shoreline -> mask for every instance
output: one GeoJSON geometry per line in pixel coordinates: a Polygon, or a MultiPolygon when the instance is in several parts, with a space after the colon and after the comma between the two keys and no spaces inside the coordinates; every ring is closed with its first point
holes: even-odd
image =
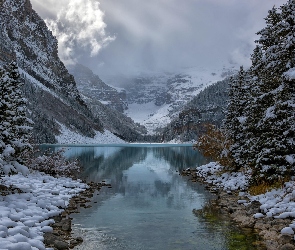
{"type": "Polygon", "coordinates": [[[197,170],[184,170],[179,174],[188,177],[188,181],[203,183],[208,191],[216,195],[214,206],[218,209],[227,214],[233,222],[237,223],[240,228],[246,228],[253,229],[259,235],[261,240],[257,243],[263,247],[264,246],[266,250],[295,250],[294,235],[290,234],[281,234],[282,229],[292,223],[293,219],[289,218],[280,219],[271,217],[254,218],[254,214],[262,212],[260,210],[261,203],[258,201],[252,201],[249,205],[245,205],[246,202],[250,202],[250,200],[243,192],[233,191],[226,191],[221,188],[217,187],[210,183],[206,182],[206,179],[197,175],[197,170]]]}
{"type": "Polygon", "coordinates": [[[75,238],[72,234],[72,219],[69,215],[76,213],[80,213],[79,209],[83,207],[86,209],[92,206],[87,203],[90,203],[92,198],[95,191],[99,191],[103,186],[109,187],[110,185],[103,182],[97,183],[92,182],[88,183],[84,180],[82,181],[89,186],[86,189],[70,199],[68,205],[61,214],[60,214],[51,218],[56,222],[50,225],[53,228],[53,232],[44,233],[44,243],[46,248],[50,248],[59,250],[66,249],[71,249],[83,242],[83,238],[79,236],[75,238]]]}

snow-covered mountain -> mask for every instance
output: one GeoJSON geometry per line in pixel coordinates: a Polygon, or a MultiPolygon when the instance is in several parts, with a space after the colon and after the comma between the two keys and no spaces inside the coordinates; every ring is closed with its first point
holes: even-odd
{"type": "Polygon", "coordinates": [[[182,110],[182,108],[198,94],[207,87],[218,81],[219,81],[236,72],[236,70],[234,66],[216,70],[211,70],[203,68],[189,68],[181,70],[178,74],[172,73],[140,74],[134,77],[108,77],[108,83],[113,84],[119,84],[125,88],[126,92],[128,107],[125,111],[126,115],[131,117],[135,121],[145,126],[150,134],[156,133],[159,129],[164,127],[177,117],[182,110]]]}
{"type": "Polygon", "coordinates": [[[75,64],[73,65],[69,65],[68,68],[69,72],[73,75],[77,84],[77,87],[80,93],[86,98],[90,98],[90,99],[98,101],[103,104],[122,113],[127,109],[126,97],[126,93],[123,89],[119,90],[106,84],[96,75],[87,67],[80,64],[75,64]]]}
{"type": "Polygon", "coordinates": [[[53,143],[57,142],[57,136],[63,132],[65,128],[86,137],[92,137],[96,136],[98,132],[103,132],[104,129],[100,120],[94,116],[82,98],[78,90],[74,79],[58,56],[58,44],[56,39],[47,27],[45,23],[33,9],[29,0],[0,0],[1,13],[0,18],[0,64],[4,64],[15,60],[19,67],[22,78],[25,83],[24,88],[24,93],[28,101],[29,114],[34,123],[32,133],[36,143],[53,143]]]}
{"type": "Polygon", "coordinates": [[[203,90],[184,106],[181,109],[179,113],[165,128],[161,130],[161,141],[164,142],[174,141],[175,142],[183,142],[196,141],[200,135],[206,132],[206,126],[208,123],[213,124],[219,127],[221,125],[224,118],[228,100],[229,78],[217,82],[207,87],[203,90]]]}
{"type": "Polygon", "coordinates": [[[95,117],[99,118],[104,127],[122,139],[129,142],[140,141],[144,140],[143,135],[147,132],[145,127],[139,124],[134,122],[131,118],[122,113],[127,108],[126,97],[126,93],[123,89],[118,90],[106,84],[88,68],[79,64],[69,67],[70,72],[72,72],[75,78],[79,90],[83,99],[92,112],[95,117]]]}

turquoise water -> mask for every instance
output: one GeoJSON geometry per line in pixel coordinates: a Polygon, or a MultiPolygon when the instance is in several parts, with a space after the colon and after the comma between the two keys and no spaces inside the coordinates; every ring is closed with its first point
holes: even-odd
{"type": "MultiPolygon", "coordinates": [[[[257,237],[251,233],[247,234],[239,230],[229,222],[220,217],[216,211],[212,212],[208,204],[212,197],[201,184],[191,182],[179,175],[180,170],[197,166],[209,162],[201,154],[193,150],[191,146],[151,145],[117,145],[115,146],[106,146],[68,147],[65,154],[68,158],[78,158],[83,166],[83,171],[81,175],[89,181],[99,182],[104,181],[111,184],[112,188],[104,187],[99,193],[95,193],[91,203],[92,207],[87,209],[81,209],[81,213],[72,215],[73,219],[73,230],[75,234],[84,237],[84,243],[74,249],[88,250],[92,249],[137,250],[157,250],[196,249],[200,250],[221,249],[258,249],[251,246],[257,237]],[[201,216],[196,216],[191,210],[199,208],[201,216]]],[[[51,146],[55,149],[59,148],[51,146]]]]}

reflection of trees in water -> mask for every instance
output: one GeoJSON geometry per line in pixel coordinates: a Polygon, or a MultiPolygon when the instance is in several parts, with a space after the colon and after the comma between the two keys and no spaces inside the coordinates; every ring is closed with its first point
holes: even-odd
{"type": "Polygon", "coordinates": [[[118,193],[131,199],[135,206],[150,206],[152,202],[164,202],[167,207],[180,210],[186,206],[186,202],[191,199],[190,195],[193,188],[200,195],[205,198],[208,194],[201,185],[189,182],[187,183],[184,178],[179,176],[176,172],[171,170],[181,170],[184,168],[195,166],[199,162],[203,162],[204,158],[190,147],[123,147],[108,151],[108,147],[102,147],[98,150],[101,154],[97,154],[97,148],[93,147],[76,147],[70,149],[69,156],[77,158],[82,166],[82,177],[85,177],[89,181],[99,182],[106,179],[112,186],[111,191],[106,190],[106,192],[118,193]],[[163,160],[170,164],[170,170],[162,173],[165,178],[161,178],[156,173],[146,178],[152,178],[151,180],[130,182],[128,179],[128,169],[137,163],[143,162],[147,159],[148,152],[152,152],[155,158],[155,162],[160,164],[163,160]]]}
{"type": "Polygon", "coordinates": [[[78,158],[83,166],[83,175],[90,181],[100,181],[107,179],[112,185],[112,192],[121,194],[124,196],[132,196],[134,206],[151,206],[150,202],[153,200],[164,199],[168,208],[181,209],[186,206],[185,202],[190,199],[188,196],[192,188],[195,190],[201,195],[205,196],[207,193],[201,185],[194,184],[185,182],[184,179],[174,172],[164,173],[170,176],[170,181],[166,182],[159,179],[149,182],[128,182],[128,172],[123,172],[137,163],[142,162],[146,159],[148,152],[153,152],[153,156],[157,159],[166,161],[171,165],[170,169],[174,169],[181,170],[190,166],[196,166],[197,162],[204,162],[204,158],[190,147],[125,147],[115,152],[107,157],[102,156],[98,157],[95,157],[94,148],[90,148],[87,151],[83,150],[81,155],[78,158]]]}
{"type": "Polygon", "coordinates": [[[125,147],[120,150],[115,152],[107,157],[102,156],[96,157],[94,153],[94,148],[86,152],[83,152],[78,158],[83,167],[83,176],[87,177],[87,181],[100,181],[104,179],[112,179],[117,180],[122,178],[123,171],[128,169],[137,163],[143,161],[146,157],[148,151],[144,148],[131,148],[125,147]]]}
{"type": "Polygon", "coordinates": [[[159,159],[164,158],[175,170],[179,170],[180,171],[187,168],[190,168],[202,165],[208,163],[208,159],[207,159],[201,154],[197,151],[195,150],[191,147],[159,147],[157,148],[152,148],[154,153],[154,156],[159,159]]]}

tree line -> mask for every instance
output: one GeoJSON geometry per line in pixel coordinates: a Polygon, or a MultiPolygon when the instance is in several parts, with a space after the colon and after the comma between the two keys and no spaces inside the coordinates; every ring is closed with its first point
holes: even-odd
{"type": "Polygon", "coordinates": [[[256,41],[256,46],[251,56],[251,66],[248,70],[241,67],[238,73],[230,79],[229,88],[229,97],[225,119],[221,130],[212,126],[208,126],[208,133],[200,138],[196,146],[207,155],[214,155],[215,159],[227,164],[228,170],[233,171],[249,170],[251,174],[251,184],[254,185],[282,183],[290,179],[295,173],[295,138],[294,134],[295,128],[295,50],[295,0],[290,0],[279,8],[273,7],[265,18],[266,26],[256,34],[260,36],[256,41]],[[219,145],[211,152],[207,149],[212,148],[209,143],[219,145]],[[215,140],[219,137],[223,140],[215,140]]]}

